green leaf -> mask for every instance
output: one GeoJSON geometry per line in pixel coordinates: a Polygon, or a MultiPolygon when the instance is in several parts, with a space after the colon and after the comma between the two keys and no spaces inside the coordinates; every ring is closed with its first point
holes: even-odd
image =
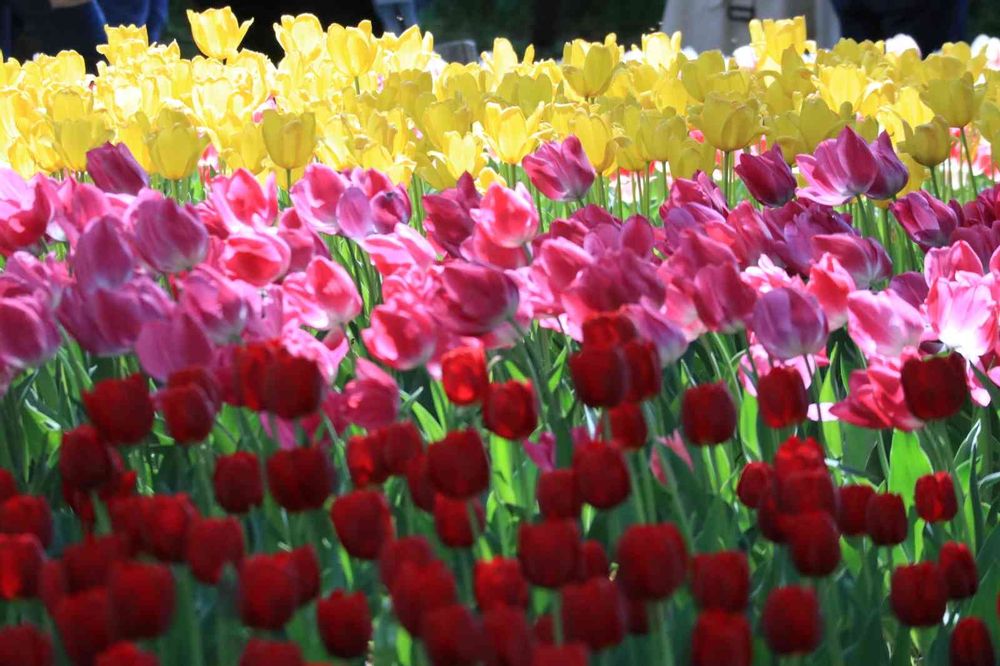
{"type": "Polygon", "coordinates": [[[889,456],[890,464],[888,490],[901,495],[908,511],[912,507],[914,500],[914,490],[917,479],[922,476],[933,473],[933,468],[928,457],[920,445],[919,438],[913,433],[908,433],[896,430],[893,435],[891,450],[889,456]]]}
{"type": "Polygon", "coordinates": [[[738,427],[741,440],[746,448],[753,454],[752,458],[757,460],[761,459],[761,451],[758,439],[758,414],[759,410],[756,398],[748,393],[744,393],[740,406],[739,421],[738,427]]]}
{"type": "MultiPolygon", "coordinates": [[[[824,439],[828,450],[831,456],[838,459],[843,456],[843,445],[840,421],[839,420],[823,421],[821,423],[824,439]]],[[[827,371],[820,390],[820,403],[833,403],[837,401],[836,393],[833,384],[833,371],[827,371]]]]}
{"type": "Polygon", "coordinates": [[[438,440],[443,438],[445,434],[444,429],[423,405],[418,402],[413,402],[411,406],[414,415],[417,419],[421,427],[429,440],[433,441],[438,440]]]}

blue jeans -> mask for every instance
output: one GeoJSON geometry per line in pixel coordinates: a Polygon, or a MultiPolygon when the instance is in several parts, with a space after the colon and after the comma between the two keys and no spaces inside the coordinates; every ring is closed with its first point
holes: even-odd
{"type": "Polygon", "coordinates": [[[104,28],[105,20],[100,6],[93,2],[73,7],[53,9],[47,0],[6,0],[11,12],[20,22],[23,35],[12,35],[13,43],[19,43],[18,37],[27,38],[20,40],[30,52],[19,54],[22,58],[41,52],[53,55],[62,50],[74,50],[81,54],[92,68],[97,59],[96,47],[106,41],[104,28]]]}
{"type": "Polygon", "coordinates": [[[168,12],[168,0],[98,0],[103,11],[107,24],[111,26],[127,25],[146,26],[150,41],[159,40],[166,25],[168,12]]]}

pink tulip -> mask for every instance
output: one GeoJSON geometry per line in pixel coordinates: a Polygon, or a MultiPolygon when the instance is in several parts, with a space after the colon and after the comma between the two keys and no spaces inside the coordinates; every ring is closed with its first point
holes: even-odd
{"type": "Polygon", "coordinates": [[[927,284],[931,285],[939,279],[953,280],[964,274],[966,277],[983,276],[983,265],[977,254],[969,244],[964,241],[957,241],[948,246],[928,250],[924,262],[924,276],[927,284]]]}
{"type": "Polygon", "coordinates": [[[400,186],[395,186],[381,191],[372,196],[370,201],[375,228],[377,232],[384,234],[390,233],[398,225],[407,225],[412,214],[412,205],[406,189],[400,186]]]}
{"type": "Polygon", "coordinates": [[[33,245],[43,237],[53,214],[51,186],[44,176],[36,175],[29,182],[25,182],[17,173],[8,169],[0,168],[0,255],[8,256],[17,250],[33,245]]]}
{"type": "Polygon", "coordinates": [[[537,232],[539,224],[539,218],[530,194],[520,182],[514,190],[494,183],[483,198],[478,209],[470,212],[477,224],[494,243],[506,248],[519,248],[532,240],[537,232]]]}
{"type": "Polygon", "coordinates": [[[571,135],[561,142],[551,142],[543,144],[538,150],[523,159],[522,165],[534,186],[548,198],[557,201],[575,201],[584,197],[594,181],[596,174],[578,138],[571,135]]]}
{"type": "MultiPolygon", "coordinates": [[[[30,294],[50,308],[57,307],[64,291],[71,283],[66,263],[57,259],[55,254],[50,253],[41,260],[25,251],[18,251],[8,258],[1,278],[16,281],[26,294],[30,294]]],[[[0,295],[5,291],[0,288],[0,295]]]]}
{"type": "Polygon", "coordinates": [[[848,298],[848,331],[851,337],[866,356],[898,357],[905,349],[913,347],[919,343],[925,327],[924,319],[918,310],[893,291],[886,290],[876,294],[866,290],[853,292],[848,298]]]}
{"type": "Polygon", "coordinates": [[[733,333],[744,328],[752,314],[757,295],[753,289],[743,281],[742,277],[734,264],[729,263],[713,266],[705,266],[699,270],[690,286],[690,294],[702,321],[709,330],[727,333],[733,333]]]}
{"type": "Polygon", "coordinates": [[[648,259],[656,242],[656,234],[650,222],[643,215],[634,215],[625,221],[621,228],[619,245],[623,248],[628,248],[641,258],[648,259]]]}
{"type": "Polygon", "coordinates": [[[239,169],[230,176],[220,175],[211,181],[208,196],[208,201],[217,213],[223,226],[231,233],[236,233],[249,226],[259,230],[270,227],[278,216],[278,196],[275,178],[273,172],[268,178],[266,184],[262,185],[256,177],[245,169],[239,169]]]}
{"type": "Polygon", "coordinates": [[[470,212],[479,207],[481,198],[476,189],[474,181],[468,173],[464,173],[458,180],[455,187],[445,190],[438,194],[424,195],[423,202],[425,212],[424,227],[430,241],[452,256],[460,256],[460,247],[465,240],[471,236],[476,226],[470,212]]]}
{"type": "Polygon", "coordinates": [[[513,280],[502,271],[490,267],[458,262],[443,265],[438,277],[438,290],[435,298],[429,305],[441,325],[456,335],[478,336],[491,332],[513,316],[517,309],[519,298],[519,292],[513,280]]]}
{"type": "Polygon", "coordinates": [[[132,250],[127,243],[124,226],[117,218],[107,215],[93,222],[79,238],[71,258],[71,265],[77,283],[83,291],[90,292],[99,289],[114,289],[131,279],[133,271],[134,259],[132,250]]]}
{"type": "Polygon", "coordinates": [[[661,454],[656,448],[662,447],[671,451],[679,457],[687,466],[690,470],[694,471],[694,465],[687,447],[684,442],[679,430],[675,430],[669,436],[657,438],[649,456],[649,468],[652,474],[660,484],[667,485],[668,478],[662,466],[661,460],[668,460],[666,453],[661,454]]]}
{"type": "Polygon", "coordinates": [[[303,271],[314,256],[330,259],[329,248],[313,227],[302,222],[294,208],[289,208],[282,213],[279,219],[277,230],[277,235],[290,248],[290,256],[288,272],[303,271]]]}
{"type": "Polygon", "coordinates": [[[367,349],[372,356],[383,363],[397,370],[408,370],[421,366],[429,360],[436,347],[438,334],[434,320],[423,305],[408,299],[397,298],[375,307],[370,318],[369,328],[362,331],[362,338],[367,349]]]}
{"type": "Polygon", "coordinates": [[[230,277],[237,278],[258,287],[269,284],[284,275],[290,263],[291,252],[286,243],[274,234],[247,232],[235,234],[225,239],[220,259],[222,267],[230,277]]]}
{"type": "Polygon", "coordinates": [[[601,312],[614,311],[628,303],[639,303],[647,299],[655,308],[664,302],[665,288],[654,267],[650,262],[643,261],[629,249],[606,251],[581,270],[571,286],[561,294],[562,302],[572,317],[582,322],[590,312],[601,312]]]}
{"type": "Polygon", "coordinates": [[[58,310],[59,321],[84,350],[100,356],[112,356],[131,351],[145,323],[165,317],[172,306],[171,301],[152,279],[144,276],[138,276],[114,289],[98,289],[88,294],[78,287],[71,288],[66,291],[58,310]]]}
{"type": "Polygon", "coordinates": [[[347,338],[340,329],[334,328],[321,340],[309,331],[302,328],[291,326],[284,326],[281,332],[280,338],[282,346],[293,355],[311,360],[315,362],[326,382],[332,382],[336,377],[341,363],[350,349],[347,338]]]}
{"type": "Polygon", "coordinates": [[[135,195],[150,184],[148,175],[135,159],[128,147],[122,143],[116,144],[106,143],[89,151],[86,156],[87,171],[91,177],[95,185],[105,192],[135,195]]]}
{"type": "Polygon", "coordinates": [[[357,358],[355,366],[356,377],[346,384],[344,391],[344,414],[349,422],[362,428],[371,429],[389,425],[396,420],[399,407],[399,389],[394,379],[375,364],[363,358],[357,358]]]}
{"type": "Polygon", "coordinates": [[[809,186],[798,191],[799,196],[824,205],[838,206],[859,195],[866,193],[877,178],[879,165],[869,145],[850,127],[845,127],[836,138],[823,141],[817,147],[814,155],[798,155],[797,161],[800,171],[809,186]]]}
{"type": "Polygon", "coordinates": [[[180,298],[180,305],[184,311],[193,316],[216,344],[224,344],[238,337],[246,325],[249,309],[243,290],[215,269],[204,264],[195,268],[184,280],[180,298]]]}
{"type": "Polygon", "coordinates": [[[883,131],[869,147],[876,162],[876,177],[866,192],[866,196],[872,199],[881,200],[890,199],[903,189],[909,178],[909,173],[907,168],[900,160],[894,150],[891,141],[887,132],[883,131]]]}
{"type": "Polygon", "coordinates": [[[932,283],[926,302],[928,322],[939,340],[944,344],[974,362],[989,351],[996,341],[998,332],[997,323],[998,307],[987,281],[981,278],[964,281],[951,281],[941,278],[932,283]]]}
{"type": "Polygon", "coordinates": [[[477,227],[471,236],[464,241],[460,248],[460,256],[468,262],[488,265],[500,269],[515,270],[528,265],[530,258],[523,247],[508,248],[496,243],[488,236],[483,227],[477,227]]]}
{"type": "Polygon", "coordinates": [[[369,255],[381,275],[387,276],[397,272],[414,268],[425,272],[432,265],[437,256],[434,248],[428,240],[414,228],[406,224],[399,223],[393,228],[392,233],[371,235],[358,242],[369,255]]]}
{"type": "Polygon", "coordinates": [[[878,429],[893,428],[905,431],[911,431],[922,427],[923,423],[912,414],[907,407],[900,381],[901,359],[897,358],[881,359],[877,357],[870,359],[867,368],[852,371],[849,380],[849,391],[845,400],[834,405],[830,411],[832,415],[849,424],[868,429],[878,429]]]}
{"type": "Polygon", "coordinates": [[[355,239],[361,239],[373,232],[374,228],[374,218],[368,197],[360,187],[350,186],[340,197],[336,210],[337,220],[341,234],[348,238],[355,239]]]}
{"type": "Polygon", "coordinates": [[[922,274],[915,272],[906,272],[894,276],[891,281],[888,288],[900,296],[904,300],[915,308],[919,310],[923,305],[929,292],[927,282],[922,274]]]}
{"type": "Polygon", "coordinates": [[[362,299],[353,280],[348,273],[340,264],[321,257],[316,257],[310,263],[306,271],[307,284],[318,305],[328,316],[332,326],[340,326],[350,321],[360,314],[362,307],[362,299]]]}
{"type": "Polygon", "coordinates": [[[348,179],[330,167],[314,162],[306,167],[302,176],[291,188],[290,197],[295,210],[304,222],[320,233],[335,234],[340,230],[337,221],[337,208],[341,197],[350,184],[348,179]]]}
{"type": "Polygon", "coordinates": [[[180,207],[174,200],[151,190],[147,190],[140,194],[131,210],[131,221],[136,249],[145,262],[156,271],[169,274],[189,270],[205,258],[208,248],[208,234],[203,223],[199,220],[191,206],[180,207]]]}
{"type": "Polygon", "coordinates": [[[785,162],[780,146],[776,146],[758,156],[754,156],[747,152],[741,153],[735,170],[751,194],[758,202],[770,207],[780,207],[795,196],[796,182],[791,170],[785,162]]]}
{"type": "Polygon", "coordinates": [[[213,356],[213,347],[204,330],[192,316],[178,309],[172,317],[148,322],[143,326],[135,344],[135,351],[144,372],[157,380],[164,381],[173,373],[192,366],[206,366],[211,363],[213,356]]]}
{"type": "Polygon", "coordinates": [[[958,224],[958,219],[954,210],[925,191],[921,190],[906,195],[889,206],[890,210],[911,239],[925,252],[932,247],[941,247],[947,245],[951,236],[958,224]]]}
{"type": "Polygon", "coordinates": [[[14,297],[0,297],[0,366],[19,369],[40,365],[53,356],[58,349],[61,341],[59,331],[50,310],[35,298],[30,296],[14,297]]]}
{"type": "Polygon", "coordinates": [[[570,286],[582,269],[594,261],[590,254],[581,247],[563,238],[545,240],[542,244],[535,264],[543,271],[547,278],[549,287],[554,293],[563,291],[570,286]]]}
{"type": "Polygon", "coordinates": [[[652,309],[648,303],[626,305],[622,310],[634,324],[641,337],[656,345],[661,363],[668,364],[675,362],[685,353],[688,347],[688,342],[682,330],[668,319],[666,315],[659,311],[652,309]]]}
{"type": "Polygon", "coordinates": [[[711,177],[700,170],[693,179],[677,179],[672,183],[667,204],[671,207],[682,207],[689,204],[697,204],[714,211],[725,217],[729,211],[724,194],[711,177]]]}
{"type": "Polygon", "coordinates": [[[874,282],[891,278],[892,272],[892,264],[884,248],[876,240],[848,234],[832,234],[830,235],[817,235],[812,238],[813,255],[818,258],[824,253],[830,253],[850,273],[858,288],[866,288],[874,282]]]}
{"type": "Polygon", "coordinates": [[[849,272],[845,270],[834,256],[828,253],[824,253],[819,260],[810,268],[809,281],[806,287],[806,291],[817,299],[825,314],[831,331],[838,329],[847,323],[848,319],[847,311],[849,295],[856,289],[855,283],[849,272]]]}
{"type": "Polygon", "coordinates": [[[817,300],[812,296],[787,288],[779,288],[766,293],[759,298],[753,310],[752,327],[757,338],[763,346],[774,358],[785,360],[817,353],[825,347],[828,334],[826,317],[817,300]]]}

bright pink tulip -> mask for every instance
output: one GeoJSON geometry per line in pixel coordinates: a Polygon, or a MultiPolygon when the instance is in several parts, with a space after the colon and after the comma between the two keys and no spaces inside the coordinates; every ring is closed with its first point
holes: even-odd
{"type": "Polygon", "coordinates": [[[900,373],[902,362],[899,358],[885,359],[875,357],[870,359],[868,368],[851,371],[849,382],[849,392],[845,400],[834,405],[830,410],[831,414],[847,423],[863,428],[876,429],[895,428],[900,430],[909,431],[922,427],[923,423],[912,414],[907,407],[900,380],[900,373]]]}
{"type": "Polygon", "coordinates": [[[54,355],[61,342],[59,332],[52,314],[45,305],[32,296],[21,297],[0,297],[0,366],[21,369],[42,364],[54,355]]]}
{"type": "Polygon", "coordinates": [[[117,355],[131,350],[143,326],[147,322],[165,317],[172,306],[171,301],[153,280],[145,276],[139,276],[114,289],[100,289],[88,294],[76,287],[67,290],[58,309],[58,320],[87,352],[104,356],[117,355]]]}
{"type": "Polygon", "coordinates": [[[158,380],[165,381],[171,374],[192,366],[207,366],[213,359],[213,347],[207,335],[198,322],[190,315],[177,310],[174,315],[167,319],[148,322],[143,326],[135,344],[135,352],[145,373],[158,380]]]}
{"type": "Polygon", "coordinates": [[[349,274],[340,264],[321,257],[315,257],[306,269],[306,280],[309,288],[320,308],[328,315],[332,326],[338,326],[353,320],[362,310],[362,300],[357,288],[349,274]]]}
{"type": "Polygon", "coordinates": [[[387,234],[393,231],[397,225],[407,225],[412,214],[412,205],[407,190],[400,185],[377,192],[370,200],[375,229],[379,233],[387,234]]]}
{"type": "Polygon", "coordinates": [[[848,331],[851,337],[866,356],[898,357],[906,348],[913,347],[919,343],[925,327],[925,322],[919,311],[892,290],[886,290],[876,294],[866,290],[853,292],[848,298],[848,331]]]}
{"type": "Polygon", "coordinates": [[[810,268],[809,280],[805,290],[816,298],[826,315],[828,326],[831,331],[838,329],[848,322],[847,308],[849,295],[856,289],[854,280],[833,255],[826,253],[810,268]]]}
{"type": "Polygon", "coordinates": [[[911,239],[925,252],[932,247],[942,247],[948,244],[951,236],[958,224],[957,212],[922,189],[908,194],[889,206],[890,210],[911,239]]]}
{"type": "Polygon", "coordinates": [[[341,197],[350,184],[348,179],[330,167],[317,163],[312,163],[306,167],[302,176],[292,187],[290,197],[295,210],[303,221],[320,233],[335,234],[340,230],[337,221],[337,209],[341,197]]]}
{"type": "Polygon", "coordinates": [[[291,256],[290,250],[285,242],[275,235],[264,233],[255,233],[249,230],[238,235],[232,235],[225,239],[220,259],[222,267],[230,277],[238,278],[258,287],[262,287],[280,278],[287,270],[291,256]]]}
{"type": "Polygon", "coordinates": [[[533,239],[537,232],[539,224],[539,218],[530,194],[520,182],[514,190],[494,183],[483,198],[478,209],[471,211],[472,218],[491,240],[502,247],[514,249],[519,248],[533,239]]]}
{"type": "Polygon", "coordinates": [[[519,292],[513,280],[502,271],[488,267],[458,262],[443,265],[438,277],[438,290],[430,306],[435,316],[445,328],[457,335],[479,336],[491,332],[515,314],[519,301],[519,292]]]}
{"type": "Polygon", "coordinates": [[[963,272],[966,277],[983,276],[983,265],[973,248],[967,242],[959,240],[945,247],[929,249],[925,255],[924,268],[924,276],[927,284],[931,285],[939,279],[956,280],[963,272]]]}
{"type": "Polygon", "coordinates": [[[80,235],[95,220],[107,214],[120,219],[125,219],[126,206],[124,198],[117,197],[112,198],[95,186],[88,183],[79,183],[71,177],[65,180],[52,195],[53,199],[53,210],[52,221],[56,224],[72,248],[80,235]]]}
{"type": "Polygon", "coordinates": [[[939,340],[948,347],[958,352],[971,361],[975,361],[992,348],[997,339],[997,321],[998,307],[990,288],[985,280],[955,281],[938,279],[932,284],[926,301],[928,322],[939,340]]]}
{"type": "Polygon", "coordinates": [[[522,164],[533,185],[548,198],[557,201],[572,201],[582,199],[592,185],[596,174],[578,138],[571,135],[560,143],[555,141],[543,144],[538,150],[524,158],[522,164]]]}
{"type": "Polygon", "coordinates": [[[274,173],[263,186],[256,177],[245,169],[239,169],[230,176],[219,175],[211,182],[208,200],[220,219],[222,226],[230,233],[235,233],[247,226],[260,230],[271,226],[278,215],[278,196],[274,173]]]}
{"type": "Polygon", "coordinates": [[[527,265],[530,260],[523,247],[509,248],[496,243],[488,236],[483,227],[479,226],[475,230],[472,236],[465,240],[460,247],[460,255],[467,261],[478,264],[484,264],[496,268],[514,271],[527,265]]]}
{"type": "Polygon", "coordinates": [[[823,141],[817,147],[814,155],[799,155],[796,160],[801,173],[809,186],[798,191],[799,196],[825,205],[836,206],[843,204],[856,196],[866,193],[876,180],[879,166],[871,149],[861,137],[850,127],[845,127],[836,138],[823,141]]]}
{"type": "Polygon", "coordinates": [[[438,194],[424,195],[423,202],[425,212],[424,227],[430,240],[444,251],[453,256],[460,256],[460,245],[472,235],[475,225],[471,211],[478,208],[481,200],[473,179],[467,172],[458,179],[456,186],[438,194]]]}
{"type": "Polygon", "coordinates": [[[369,430],[389,425],[396,420],[399,407],[399,388],[391,376],[372,362],[360,357],[356,360],[355,371],[357,376],[346,384],[344,391],[344,415],[349,422],[369,430]]]}
{"type": "Polygon", "coordinates": [[[780,146],[776,146],[758,156],[745,152],[741,153],[738,164],[734,169],[751,194],[758,202],[770,207],[780,207],[795,196],[796,182],[791,170],[785,162],[780,146]]]}
{"type": "Polygon", "coordinates": [[[647,299],[655,308],[664,302],[665,288],[654,267],[650,262],[644,261],[629,249],[607,251],[579,272],[575,281],[561,296],[564,307],[575,320],[582,322],[591,313],[614,311],[627,304],[641,302],[647,299]]]}
{"type": "Polygon", "coordinates": [[[336,210],[336,215],[340,233],[345,236],[352,239],[361,239],[373,232],[375,223],[371,205],[367,196],[361,188],[352,186],[346,189],[339,199],[336,210]]]}
{"type": "Polygon", "coordinates": [[[71,262],[74,275],[79,286],[85,292],[91,292],[98,289],[115,289],[129,280],[132,275],[134,263],[133,253],[126,241],[125,228],[118,219],[110,215],[106,215],[91,223],[79,238],[74,249],[71,262]]]}
{"type": "Polygon", "coordinates": [[[755,291],[745,283],[735,265],[730,263],[703,267],[697,273],[693,282],[690,286],[691,296],[702,321],[709,330],[732,333],[744,328],[752,313],[757,296],[755,291]]]}
{"type": "Polygon", "coordinates": [[[87,170],[95,185],[105,192],[135,195],[150,184],[148,175],[135,159],[128,147],[122,143],[116,144],[106,143],[89,151],[86,156],[86,164],[87,170]]]}
{"type": "Polygon", "coordinates": [[[43,237],[54,212],[51,198],[51,187],[44,176],[36,175],[27,183],[13,170],[0,168],[0,255],[8,256],[17,250],[33,245],[43,237]]]}
{"type": "Polygon", "coordinates": [[[218,344],[229,342],[238,337],[246,325],[249,309],[244,290],[213,268],[204,264],[195,268],[184,280],[179,303],[184,310],[195,317],[212,340],[218,344]]]}
{"type": "Polygon", "coordinates": [[[594,261],[592,256],[580,246],[564,238],[553,238],[542,242],[536,265],[542,269],[547,277],[549,286],[553,293],[557,293],[569,287],[583,268],[594,261]]]}
{"type": "Polygon", "coordinates": [[[889,199],[896,195],[907,183],[909,176],[908,169],[900,160],[893,148],[891,141],[887,132],[883,131],[869,147],[875,159],[877,169],[875,178],[866,193],[869,198],[879,200],[889,199]]]}
{"type": "Polygon", "coordinates": [[[140,256],[155,270],[162,273],[175,273],[190,269],[205,258],[208,248],[208,233],[191,206],[180,207],[176,201],[151,190],[146,190],[137,198],[131,213],[135,246],[140,256]]]}
{"type": "Polygon", "coordinates": [[[816,353],[825,347],[828,332],[826,317],[817,300],[813,297],[788,288],[779,288],[766,293],[758,299],[753,311],[752,327],[759,341],[773,357],[782,360],[787,360],[816,353]]]}
{"type": "Polygon", "coordinates": [[[375,307],[371,315],[369,328],[362,331],[362,338],[368,351],[378,360],[398,370],[409,370],[420,366],[427,362],[433,353],[437,344],[437,335],[436,324],[424,305],[409,298],[396,298],[375,307]]]}
{"type": "Polygon", "coordinates": [[[425,271],[432,265],[437,255],[433,246],[420,232],[406,224],[399,223],[393,228],[392,233],[371,235],[358,242],[369,255],[376,267],[384,277],[400,271],[415,268],[425,271]]]}
{"type": "Polygon", "coordinates": [[[304,270],[313,257],[323,257],[329,259],[331,255],[327,246],[315,229],[301,220],[294,208],[288,208],[281,214],[277,227],[278,237],[288,245],[291,254],[289,264],[288,272],[292,273],[304,270]]]}
{"type": "Polygon", "coordinates": [[[891,278],[892,272],[892,264],[884,248],[875,239],[862,237],[849,234],[814,235],[811,241],[815,258],[821,257],[823,253],[831,253],[853,278],[858,288],[866,288],[874,282],[891,278]]]}

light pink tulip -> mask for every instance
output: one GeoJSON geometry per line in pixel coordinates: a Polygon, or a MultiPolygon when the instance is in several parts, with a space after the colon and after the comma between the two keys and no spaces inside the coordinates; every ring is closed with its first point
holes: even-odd
{"type": "Polygon", "coordinates": [[[919,343],[925,328],[925,321],[919,311],[892,290],[886,290],[876,294],[866,290],[853,292],[848,298],[848,331],[851,337],[866,356],[898,357],[905,349],[913,347],[919,343]]]}
{"type": "Polygon", "coordinates": [[[130,216],[136,249],[145,262],[156,271],[169,274],[188,270],[202,261],[208,252],[208,232],[191,206],[179,206],[176,201],[151,190],[146,190],[140,194],[131,210],[130,216]]]}
{"type": "Polygon", "coordinates": [[[992,348],[996,342],[998,331],[997,324],[998,308],[989,285],[982,279],[957,282],[941,278],[934,281],[927,297],[927,317],[931,328],[942,343],[974,362],[992,348]]]}
{"type": "Polygon", "coordinates": [[[478,209],[471,211],[472,217],[483,232],[495,243],[505,248],[519,248],[532,240],[538,231],[539,217],[530,194],[520,182],[514,190],[494,183],[483,198],[478,209]]]}
{"type": "Polygon", "coordinates": [[[556,141],[545,143],[534,152],[524,158],[522,164],[533,185],[548,198],[557,201],[572,201],[582,199],[593,184],[596,174],[578,138],[571,135],[561,142],[556,141]]]}
{"type": "Polygon", "coordinates": [[[346,384],[344,391],[344,413],[348,421],[360,427],[371,429],[392,424],[396,419],[399,407],[399,391],[395,380],[388,374],[372,362],[360,357],[355,362],[356,377],[346,384]]]}
{"type": "Polygon", "coordinates": [[[229,280],[216,269],[204,264],[195,268],[184,280],[179,303],[184,310],[195,318],[215,344],[223,344],[231,341],[238,337],[246,325],[249,309],[244,289],[229,280]]]}
{"type": "Polygon", "coordinates": [[[812,295],[804,294],[792,289],[780,288],[766,293],[759,298],[753,310],[752,327],[757,338],[765,349],[775,358],[785,360],[817,353],[825,347],[828,334],[826,317],[819,303],[812,295]]]}
{"type": "Polygon", "coordinates": [[[983,266],[978,256],[971,246],[964,241],[958,241],[948,246],[929,249],[925,257],[924,266],[924,276],[927,284],[932,285],[939,279],[954,280],[962,273],[971,276],[983,276],[983,266]]]}
{"type": "Polygon", "coordinates": [[[247,226],[260,230],[271,226],[278,215],[278,194],[274,173],[269,176],[266,183],[262,185],[255,176],[245,169],[239,169],[230,176],[221,175],[212,180],[209,188],[208,201],[229,233],[237,233],[247,226]]]}
{"type": "Polygon", "coordinates": [[[374,232],[374,218],[368,197],[360,187],[352,186],[347,188],[340,198],[337,205],[336,214],[340,233],[349,239],[360,239],[374,232]]]}
{"type": "Polygon", "coordinates": [[[878,430],[892,428],[904,431],[913,431],[923,426],[923,422],[916,418],[907,407],[900,381],[901,359],[897,358],[881,359],[872,357],[867,368],[852,371],[849,381],[849,391],[845,400],[834,405],[829,411],[832,415],[845,422],[859,427],[878,430]]]}
{"type": "Polygon", "coordinates": [[[341,197],[351,183],[347,178],[333,169],[319,163],[312,163],[305,168],[303,175],[292,187],[290,197],[295,210],[303,222],[309,225],[318,232],[326,234],[336,234],[340,229],[337,222],[337,209],[341,197]]]}
{"type": "Polygon", "coordinates": [[[370,235],[359,242],[362,248],[367,252],[381,275],[387,276],[402,270],[413,268],[425,271],[430,268],[436,258],[436,251],[429,241],[415,229],[406,224],[398,223],[391,233],[370,235]]]}
{"type": "Polygon", "coordinates": [[[360,314],[363,303],[356,286],[349,274],[340,264],[321,257],[316,257],[310,263],[306,271],[306,282],[318,305],[327,314],[332,326],[340,326],[350,321],[360,314]]]}

